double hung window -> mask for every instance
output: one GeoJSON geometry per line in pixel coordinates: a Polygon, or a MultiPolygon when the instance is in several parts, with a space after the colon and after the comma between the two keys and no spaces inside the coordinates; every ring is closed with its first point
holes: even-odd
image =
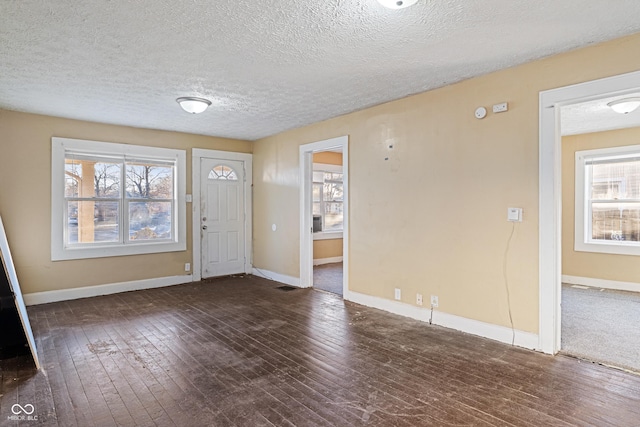
{"type": "Polygon", "coordinates": [[[185,214],[184,201],[185,151],[179,150],[57,138],[53,138],[52,163],[52,259],[72,259],[185,250],[185,214]]]}
{"type": "Polygon", "coordinates": [[[575,250],[582,251],[627,254],[640,254],[640,146],[633,146],[582,151],[576,152],[576,205],[575,250]]]}
{"type": "Polygon", "coordinates": [[[320,222],[321,226],[321,231],[326,232],[341,232],[343,228],[343,175],[340,168],[331,168],[330,165],[314,165],[313,178],[313,214],[316,220],[320,222]],[[336,169],[340,169],[339,173],[336,169]]]}

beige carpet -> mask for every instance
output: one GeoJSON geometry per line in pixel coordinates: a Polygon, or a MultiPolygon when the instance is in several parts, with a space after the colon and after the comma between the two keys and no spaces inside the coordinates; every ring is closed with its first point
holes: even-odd
{"type": "Polygon", "coordinates": [[[602,290],[598,288],[592,288],[582,289],[563,284],[562,289],[562,318],[561,345],[563,353],[591,361],[634,371],[640,373],[640,293],[609,290],[602,290]]]}
{"type": "Polygon", "coordinates": [[[314,271],[313,284],[314,288],[323,290],[334,293],[339,295],[343,295],[343,263],[334,263],[317,266],[314,266],[314,271]]]}

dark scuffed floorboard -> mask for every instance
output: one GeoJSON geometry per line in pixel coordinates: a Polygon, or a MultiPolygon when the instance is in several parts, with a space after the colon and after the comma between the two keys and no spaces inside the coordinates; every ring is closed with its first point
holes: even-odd
{"type": "Polygon", "coordinates": [[[46,425],[51,426],[510,426],[640,426],[640,376],[562,356],[553,357],[419,322],[343,301],[335,295],[302,288],[287,293],[277,289],[281,284],[250,276],[246,276],[28,307],[43,369],[36,373],[28,356],[0,361],[0,426],[46,425]],[[35,420],[21,421],[11,420],[11,406],[33,404],[35,420]]]}

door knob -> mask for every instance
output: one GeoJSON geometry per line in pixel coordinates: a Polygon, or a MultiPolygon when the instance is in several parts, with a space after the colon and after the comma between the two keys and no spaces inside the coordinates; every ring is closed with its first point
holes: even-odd
{"type": "Polygon", "coordinates": [[[205,225],[203,225],[202,228],[202,230],[207,230],[207,226],[205,225]]]}

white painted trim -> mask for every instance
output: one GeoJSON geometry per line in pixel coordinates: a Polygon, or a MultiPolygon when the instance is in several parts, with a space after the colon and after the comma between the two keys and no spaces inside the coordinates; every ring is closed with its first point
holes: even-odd
{"type": "MultiPolygon", "coordinates": [[[[187,246],[186,225],[186,150],[75,139],[52,137],[51,178],[51,261],[58,261],[170,252],[185,251],[187,246]],[[137,242],[125,238],[124,242],[105,244],[78,245],[73,247],[65,247],[64,231],[66,227],[64,190],[65,180],[65,149],[90,154],[112,154],[124,160],[127,156],[174,161],[176,173],[173,214],[177,219],[174,223],[174,239],[156,242],[152,241],[137,242]]],[[[128,217],[122,213],[121,224],[125,233],[128,227],[128,217]]],[[[119,205],[123,209],[123,196],[121,192],[119,205]]]]}
{"type": "Polygon", "coordinates": [[[313,170],[316,171],[321,171],[335,173],[342,173],[343,171],[343,165],[338,165],[319,163],[313,163],[313,170]]]}
{"type": "Polygon", "coordinates": [[[348,135],[325,140],[299,146],[300,190],[300,279],[301,287],[308,287],[313,285],[313,253],[311,189],[312,185],[312,153],[316,151],[325,151],[336,148],[341,148],[343,159],[342,171],[343,175],[343,193],[344,197],[343,206],[344,213],[343,222],[343,294],[348,289],[349,269],[348,255],[349,250],[349,176],[348,135]]]}
{"type": "Polygon", "coordinates": [[[640,90],[640,71],[630,73],[540,92],[539,97],[539,332],[539,348],[546,353],[553,354],[560,350],[561,340],[560,332],[561,328],[560,298],[561,292],[561,197],[561,162],[560,107],[566,105],[598,99],[607,96],[628,94],[640,90]]]}
{"type": "Polygon", "coordinates": [[[343,256],[338,256],[340,257],[332,257],[315,259],[313,260],[313,264],[314,266],[327,264],[334,263],[343,262],[343,256]]]}
{"type": "Polygon", "coordinates": [[[193,282],[192,275],[181,275],[179,276],[171,276],[156,278],[100,285],[57,290],[32,293],[23,295],[26,305],[35,305],[98,296],[130,291],[163,287],[193,282]]]}
{"type": "MultiPolygon", "coordinates": [[[[511,344],[513,339],[513,332],[511,328],[478,321],[434,310],[432,322],[434,324],[505,343],[511,344]]],[[[344,294],[344,299],[362,305],[375,308],[424,322],[428,322],[431,315],[430,308],[419,307],[400,302],[355,292],[349,291],[344,294]]],[[[519,330],[515,330],[514,345],[538,351],[539,336],[533,333],[519,330]]]]}
{"type": "Polygon", "coordinates": [[[592,239],[592,214],[590,203],[588,203],[591,186],[592,175],[587,177],[587,162],[594,159],[601,159],[605,158],[609,160],[615,159],[620,160],[630,157],[636,158],[640,153],[640,145],[614,147],[575,151],[575,182],[574,247],[575,251],[640,256],[640,243],[631,241],[599,240],[592,239]]]}
{"type": "Polygon", "coordinates": [[[562,275],[562,283],[579,285],[591,287],[634,292],[640,292],[640,283],[609,280],[576,276],[566,275],[562,275]]]}
{"type": "Polygon", "coordinates": [[[319,240],[335,240],[342,239],[343,237],[343,231],[323,231],[319,232],[314,232],[313,235],[313,239],[314,241],[319,240]]]}
{"type": "Polygon", "coordinates": [[[299,287],[305,287],[300,285],[300,279],[295,277],[273,272],[268,270],[263,269],[259,269],[254,267],[251,274],[263,278],[278,282],[292,286],[299,287]]]}
{"type": "Polygon", "coordinates": [[[202,279],[201,245],[200,220],[200,182],[201,174],[200,167],[201,159],[205,158],[240,161],[244,162],[245,181],[244,184],[245,206],[245,261],[244,272],[249,275],[252,270],[252,229],[253,219],[252,202],[253,198],[252,173],[252,154],[204,149],[192,148],[192,251],[193,255],[192,264],[193,280],[198,281],[202,279]]]}

